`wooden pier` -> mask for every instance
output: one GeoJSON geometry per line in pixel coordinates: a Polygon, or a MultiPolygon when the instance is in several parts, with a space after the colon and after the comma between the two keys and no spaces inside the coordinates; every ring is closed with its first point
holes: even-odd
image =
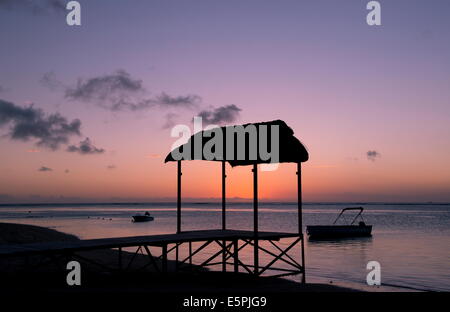
{"type": "Polygon", "coordinates": [[[267,271],[282,271],[280,275],[291,275],[303,273],[302,266],[286,253],[300,241],[299,234],[274,232],[259,232],[258,240],[266,241],[275,246],[280,239],[294,239],[284,251],[280,249],[278,254],[260,246],[259,250],[266,253],[273,258],[269,264],[255,271],[255,266],[244,262],[238,255],[245,247],[250,248],[255,245],[254,231],[224,230],[211,230],[189,231],[173,234],[95,239],[65,242],[53,242],[0,246],[0,258],[42,256],[52,260],[61,257],[68,259],[77,259],[95,264],[109,271],[121,271],[130,267],[136,255],[141,253],[148,255],[148,265],[153,267],[155,271],[164,273],[168,271],[167,264],[169,255],[180,250],[184,246],[188,247],[187,257],[183,259],[177,259],[176,271],[185,268],[192,268],[194,256],[207,247],[215,245],[219,247],[219,251],[198,263],[196,267],[205,267],[215,265],[223,265],[223,260],[229,265],[233,265],[233,271],[237,273],[240,269],[252,274],[261,275],[267,271]],[[115,269],[77,254],[84,251],[104,249],[117,249],[121,251],[126,248],[134,250],[134,254],[127,264],[122,261],[122,252],[118,253],[119,257],[115,269]],[[290,268],[277,268],[273,265],[278,261],[289,264],[290,268]],[[157,247],[160,251],[159,255],[153,253],[149,250],[157,247]],[[227,254],[219,260],[225,248],[227,254]]]}

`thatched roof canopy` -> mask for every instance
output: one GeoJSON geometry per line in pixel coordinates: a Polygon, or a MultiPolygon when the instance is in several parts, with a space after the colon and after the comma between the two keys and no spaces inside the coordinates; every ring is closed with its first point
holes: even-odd
{"type": "Polygon", "coordinates": [[[232,166],[240,166],[267,163],[296,163],[308,161],[309,156],[307,150],[299,140],[295,137],[292,129],[283,120],[275,120],[273,121],[247,124],[235,126],[228,126],[215,128],[198,132],[191,136],[188,142],[176,148],[166,156],[165,162],[183,160],[205,160],[220,161],[225,160],[232,166]]]}

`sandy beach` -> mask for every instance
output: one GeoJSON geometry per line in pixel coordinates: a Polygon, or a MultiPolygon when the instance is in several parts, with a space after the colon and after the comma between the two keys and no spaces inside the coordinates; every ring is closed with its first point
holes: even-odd
{"type": "MultiPolygon", "coordinates": [[[[91,263],[80,261],[83,271],[83,281],[82,286],[77,287],[76,291],[97,292],[109,291],[130,292],[142,292],[177,293],[181,292],[202,293],[253,292],[275,293],[298,292],[350,292],[355,290],[332,285],[320,284],[302,284],[279,278],[256,278],[247,274],[222,273],[196,269],[195,266],[193,272],[173,273],[174,261],[169,261],[169,274],[161,275],[149,268],[142,271],[136,271],[148,262],[147,256],[138,254],[128,272],[118,273],[111,273],[91,263]]],[[[0,272],[2,276],[2,291],[11,292],[36,290],[53,292],[70,291],[74,290],[65,284],[65,276],[67,272],[63,264],[71,259],[61,259],[55,263],[51,262],[38,265],[43,260],[36,257],[26,260],[20,257],[0,259],[0,272]]],[[[47,228],[29,225],[4,223],[0,223],[0,244],[4,245],[79,240],[75,236],[63,233],[47,228]]],[[[79,253],[84,257],[106,265],[112,267],[117,264],[118,254],[117,250],[97,250],[79,253]]],[[[124,252],[124,259],[131,258],[133,254],[124,252]]]]}

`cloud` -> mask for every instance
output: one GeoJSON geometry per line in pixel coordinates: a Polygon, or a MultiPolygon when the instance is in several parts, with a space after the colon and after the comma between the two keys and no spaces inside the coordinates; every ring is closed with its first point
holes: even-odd
{"type": "Polygon", "coordinates": [[[89,138],[84,139],[86,140],[80,141],[78,146],[74,145],[72,145],[68,146],[67,151],[69,152],[73,152],[78,153],[83,155],[94,154],[100,154],[104,153],[104,149],[98,148],[94,146],[91,142],[89,138]]]}
{"type": "Polygon", "coordinates": [[[222,106],[211,110],[203,110],[197,115],[203,118],[203,122],[210,124],[216,124],[231,123],[237,120],[239,116],[241,109],[232,103],[231,105],[222,106]]]}
{"type": "Polygon", "coordinates": [[[17,9],[22,10],[30,11],[35,14],[44,13],[50,11],[60,13],[66,12],[66,5],[64,1],[60,0],[38,0],[40,1],[32,0],[0,0],[0,9],[13,10],[17,9]]]}
{"type": "Polygon", "coordinates": [[[70,172],[69,169],[65,169],[65,171],[64,171],[66,174],[70,172]]]}
{"type": "Polygon", "coordinates": [[[149,96],[145,88],[141,79],[136,79],[124,70],[116,70],[114,73],[96,76],[86,79],[79,78],[74,86],[66,86],[56,79],[54,72],[45,73],[40,80],[41,83],[52,90],[62,89],[66,99],[94,104],[105,109],[113,111],[135,111],[149,109],[157,107],[162,108],[192,108],[197,106],[201,101],[201,97],[193,94],[177,96],[172,96],[164,92],[156,96],[149,96]]]}
{"type": "Polygon", "coordinates": [[[0,93],[5,91],[6,90],[1,84],[0,87],[0,93]]]}
{"type": "Polygon", "coordinates": [[[99,76],[87,79],[78,79],[76,86],[67,88],[65,95],[66,98],[74,100],[78,100],[86,102],[98,102],[102,103],[107,102],[111,102],[111,109],[117,110],[120,109],[120,105],[127,103],[128,97],[136,93],[144,91],[141,80],[133,79],[125,70],[119,70],[111,74],[99,76]]]}
{"type": "Polygon", "coordinates": [[[40,83],[48,88],[53,91],[54,91],[65,88],[63,84],[63,83],[56,79],[55,73],[53,72],[46,72],[48,73],[44,73],[44,74],[39,81],[40,83]]]}
{"type": "Polygon", "coordinates": [[[373,161],[375,161],[377,158],[381,157],[381,154],[378,152],[374,150],[369,150],[369,152],[368,150],[366,154],[368,159],[368,160],[373,161]]]}
{"type": "Polygon", "coordinates": [[[62,145],[68,143],[71,136],[80,136],[81,121],[77,119],[70,121],[58,113],[47,114],[42,110],[31,105],[27,107],[22,107],[10,102],[6,101],[0,99],[0,127],[9,125],[8,137],[13,140],[28,141],[33,139],[37,140],[36,145],[54,150],[58,149],[62,145]]]}
{"type": "Polygon", "coordinates": [[[49,172],[54,170],[50,168],[45,166],[43,166],[39,168],[38,171],[43,172],[49,172]]]}
{"type": "Polygon", "coordinates": [[[163,92],[162,94],[156,97],[155,102],[161,106],[174,107],[195,107],[200,101],[201,103],[201,97],[194,95],[179,96],[173,97],[163,92]]]}
{"type": "Polygon", "coordinates": [[[112,169],[116,169],[116,166],[114,165],[109,165],[108,164],[107,169],[112,170],[112,169]]]}
{"type": "Polygon", "coordinates": [[[114,111],[123,111],[127,110],[132,111],[137,111],[155,108],[170,109],[170,108],[175,109],[186,108],[188,109],[196,107],[201,101],[201,97],[194,95],[177,96],[173,97],[163,92],[159,96],[146,98],[139,94],[131,96],[123,93],[117,96],[110,96],[104,99],[100,99],[97,103],[102,107],[114,111]]]}

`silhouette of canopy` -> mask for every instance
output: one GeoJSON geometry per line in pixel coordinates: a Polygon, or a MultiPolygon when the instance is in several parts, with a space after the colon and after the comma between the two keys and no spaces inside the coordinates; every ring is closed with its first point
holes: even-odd
{"type": "MultiPolygon", "coordinates": [[[[232,166],[241,166],[252,165],[253,185],[253,244],[250,240],[246,243],[253,245],[253,274],[259,276],[292,247],[301,241],[301,265],[297,263],[290,257],[288,258],[296,263],[295,267],[300,270],[294,274],[302,273],[302,283],[305,283],[304,250],[304,243],[302,213],[302,176],[301,163],[307,161],[309,157],[307,150],[295,136],[293,131],[282,119],[265,122],[215,128],[198,132],[191,136],[187,142],[171,151],[165,158],[165,162],[177,161],[177,233],[182,234],[181,224],[182,184],[182,160],[208,160],[221,162],[222,210],[222,232],[228,231],[226,223],[226,161],[232,166]],[[266,250],[258,246],[260,238],[258,215],[258,163],[296,163],[297,171],[298,209],[298,232],[294,234],[290,232],[289,237],[297,237],[295,241],[283,251],[276,246],[282,253],[274,258],[270,263],[264,266],[259,265],[259,250],[266,250]]],[[[238,241],[234,241],[234,253],[230,254],[231,245],[225,240],[220,243],[216,241],[223,248],[216,255],[222,253],[222,271],[226,272],[228,253],[235,258],[234,267],[235,272],[239,272],[239,265],[238,252],[244,245],[240,247],[238,241]]],[[[178,244],[175,245],[176,258],[178,262],[178,244]]],[[[244,265],[248,272],[252,271],[244,265]]]]}
{"type": "Polygon", "coordinates": [[[232,166],[242,166],[274,162],[273,160],[264,158],[259,151],[262,149],[268,153],[272,153],[272,146],[276,146],[275,142],[272,145],[272,126],[278,126],[279,136],[278,135],[279,157],[277,163],[295,163],[306,162],[309,158],[308,152],[301,142],[294,136],[294,132],[283,120],[276,120],[265,122],[244,124],[239,126],[228,126],[200,131],[191,136],[188,142],[176,148],[166,156],[165,162],[176,161],[179,159],[174,159],[173,154],[183,154],[188,156],[179,160],[195,160],[226,161],[232,166]],[[245,131],[245,157],[239,157],[238,142],[243,142],[243,137],[238,135],[235,127],[240,127],[245,129],[249,125],[254,125],[257,132],[245,131]],[[220,157],[213,159],[207,159],[203,152],[197,152],[204,150],[205,145],[214,152],[216,147],[221,147],[220,157]],[[227,139],[227,133],[235,135],[232,141],[234,145],[233,152],[227,153],[227,140],[230,147],[230,140],[227,139]],[[256,149],[256,158],[254,152],[251,156],[250,148],[256,149]],[[221,132],[221,137],[216,134],[221,132]],[[263,136],[264,132],[268,135],[263,136]]]}

